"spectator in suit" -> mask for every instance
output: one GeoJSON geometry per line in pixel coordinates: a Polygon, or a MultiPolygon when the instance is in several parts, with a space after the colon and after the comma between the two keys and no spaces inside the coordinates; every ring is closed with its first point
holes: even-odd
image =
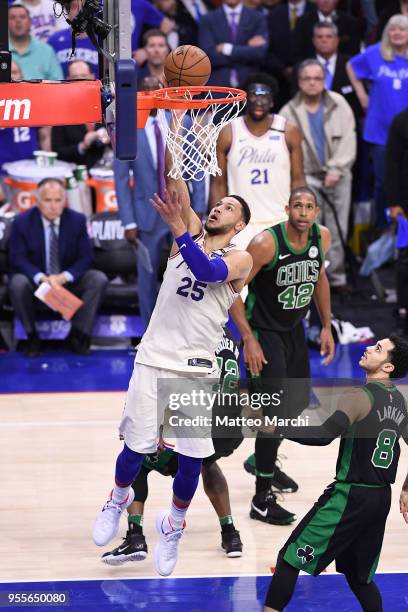
{"type": "MultiPolygon", "coordinates": [[[[390,127],[386,146],[385,165],[385,189],[387,205],[390,210],[391,217],[395,220],[400,216],[408,219],[408,108],[395,116],[390,127]]],[[[404,321],[404,334],[408,336],[408,247],[398,248],[398,256],[396,269],[397,277],[397,298],[399,314],[404,321]]]]}
{"type": "MultiPolygon", "coordinates": [[[[161,125],[157,118],[157,110],[153,108],[147,121],[145,128],[137,130],[138,153],[136,160],[128,162],[115,159],[114,166],[116,191],[118,208],[125,231],[125,238],[135,245],[138,238],[148,250],[153,271],[149,272],[143,263],[142,259],[138,258],[137,268],[139,305],[144,331],[148,324],[156,301],[158,286],[157,280],[162,249],[170,238],[168,226],[165,224],[149,202],[154,193],[163,193],[164,187],[165,136],[161,125]],[[130,170],[133,170],[133,189],[130,188],[129,177],[130,170]]],[[[188,181],[192,205],[195,211],[202,214],[207,210],[204,195],[204,182],[188,181]]],[[[157,77],[147,76],[139,82],[139,89],[147,91],[161,88],[161,83],[157,77]]]]}
{"type": "Polygon", "coordinates": [[[12,3],[15,4],[21,4],[27,8],[30,14],[31,20],[31,35],[44,42],[48,42],[48,38],[54,33],[67,27],[64,19],[59,19],[54,12],[53,2],[50,0],[22,0],[12,3]]]}
{"type": "Polygon", "coordinates": [[[335,23],[338,29],[339,39],[339,52],[348,55],[354,55],[360,51],[361,39],[358,20],[348,14],[336,9],[339,0],[315,0],[315,7],[297,21],[295,33],[296,47],[295,51],[297,62],[312,57],[314,53],[313,40],[313,29],[316,23],[327,21],[335,23]]]}
{"type": "Polygon", "coordinates": [[[41,344],[35,328],[35,301],[34,292],[37,286],[44,281],[52,286],[65,286],[72,292],[82,299],[84,303],[74,316],[67,344],[71,351],[84,355],[89,353],[90,339],[96,314],[108,281],[104,273],[91,269],[92,261],[92,245],[87,233],[85,216],[65,207],[66,197],[63,183],[59,179],[45,178],[38,185],[38,205],[17,216],[13,224],[10,239],[10,268],[11,276],[9,284],[10,298],[15,311],[22,322],[28,337],[25,353],[30,357],[38,356],[41,350],[41,344]]]}
{"type": "MultiPolygon", "coordinates": [[[[102,157],[106,147],[110,142],[106,129],[100,124],[78,124],[80,125],[56,126],[53,127],[51,136],[52,150],[56,152],[61,160],[78,164],[82,164],[86,165],[88,169],[94,166],[102,157]]],[[[88,63],[82,60],[75,60],[68,65],[68,80],[88,79],[92,81],[95,77],[88,63]]]]}
{"type": "Polygon", "coordinates": [[[313,7],[312,3],[305,0],[291,0],[290,2],[279,5],[270,11],[268,17],[269,43],[269,47],[264,67],[278,79],[280,88],[280,95],[277,101],[278,108],[284,104],[290,98],[293,74],[293,68],[296,62],[295,53],[295,40],[294,35],[297,21],[305,14],[311,11],[313,7]]]}
{"type": "Polygon", "coordinates": [[[322,211],[322,221],[329,229],[332,235],[332,244],[327,256],[330,263],[327,271],[332,288],[338,293],[343,294],[349,291],[346,281],[344,250],[336,221],[336,215],[343,238],[347,238],[349,216],[351,201],[351,169],[356,156],[355,120],[351,108],[340,94],[325,90],[325,70],[317,59],[304,60],[298,69],[299,91],[292,100],[280,110],[280,114],[298,125],[302,133],[304,167],[307,184],[317,191],[322,211]]]}
{"type": "Polygon", "coordinates": [[[363,113],[362,109],[349,78],[346,67],[349,56],[343,54],[338,52],[339,44],[338,28],[333,22],[319,22],[314,26],[313,43],[315,50],[314,55],[323,66],[325,71],[325,88],[329,91],[334,91],[343,95],[351,107],[355,115],[356,119],[362,117],[363,113]]]}
{"type": "Polygon", "coordinates": [[[31,26],[31,20],[29,12],[27,8],[20,4],[15,4],[9,7],[8,14],[8,23],[10,43],[10,49],[14,61],[19,64],[25,79],[39,79],[62,80],[63,76],[62,70],[54,51],[51,46],[33,37],[30,32],[31,26]]]}
{"type": "Polygon", "coordinates": [[[199,35],[199,45],[209,56],[212,66],[212,73],[209,81],[209,85],[236,87],[243,84],[249,76],[251,72],[256,71],[265,59],[268,45],[268,35],[266,21],[263,15],[242,5],[241,0],[223,0],[222,6],[204,16],[200,22],[199,35]]]}
{"type": "Polygon", "coordinates": [[[207,4],[202,0],[155,0],[154,5],[157,9],[167,17],[176,23],[176,27],[168,33],[168,44],[172,50],[181,45],[187,44],[198,45],[198,30],[200,21],[203,16],[207,14],[208,10],[207,4]]]}
{"type": "Polygon", "coordinates": [[[146,32],[143,38],[143,43],[147,58],[145,63],[138,71],[138,78],[139,82],[146,76],[154,76],[161,81],[163,74],[165,61],[169,51],[166,35],[159,29],[151,29],[146,32]]]}
{"type": "Polygon", "coordinates": [[[363,136],[365,141],[370,143],[371,154],[373,162],[375,181],[374,192],[375,190],[376,224],[378,228],[386,227],[385,208],[384,177],[385,149],[389,128],[394,115],[406,108],[408,97],[408,16],[394,15],[389,21],[383,33],[382,42],[370,46],[362,53],[352,58],[347,66],[350,79],[362,106],[367,112],[363,136]],[[369,94],[367,94],[362,80],[368,80],[371,85],[369,94]]]}

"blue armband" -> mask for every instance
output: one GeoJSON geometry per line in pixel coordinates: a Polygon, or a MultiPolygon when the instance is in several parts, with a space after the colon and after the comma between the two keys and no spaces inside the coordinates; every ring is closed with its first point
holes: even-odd
{"type": "Polygon", "coordinates": [[[225,281],[228,275],[228,267],[222,258],[215,258],[210,260],[194,241],[187,231],[182,235],[175,239],[181,254],[184,260],[197,280],[210,283],[221,282],[225,281]]]}

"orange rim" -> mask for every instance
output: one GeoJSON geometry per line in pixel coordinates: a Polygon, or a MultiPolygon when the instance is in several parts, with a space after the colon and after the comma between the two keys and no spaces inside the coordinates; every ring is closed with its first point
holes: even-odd
{"type": "Polygon", "coordinates": [[[145,110],[154,108],[167,109],[196,109],[205,108],[213,104],[219,105],[245,101],[246,97],[246,92],[236,88],[204,86],[192,86],[188,87],[176,87],[164,88],[152,91],[138,92],[137,97],[137,105],[139,110],[145,110]],[[188,93],[193,96],[209,92],[224,93],[226,97],[199,99],[189,99],[184,96],[188,93]]]}

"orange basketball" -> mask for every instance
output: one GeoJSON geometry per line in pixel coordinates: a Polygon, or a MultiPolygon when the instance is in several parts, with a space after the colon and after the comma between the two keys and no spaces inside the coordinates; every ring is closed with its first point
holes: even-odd
{"type": "Polygon", "coordinates": [[[195,46],[189,45],[183,45],[172,51],[167,57],[165,62],[164,73],[169,87],[204,86],[207,82],[211,73],[211,63],[206,53],[201,49],[195,46]]]}

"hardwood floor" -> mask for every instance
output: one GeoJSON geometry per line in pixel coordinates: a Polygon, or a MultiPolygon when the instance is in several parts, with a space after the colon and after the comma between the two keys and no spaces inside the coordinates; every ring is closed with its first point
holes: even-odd
{"type": "MultiPolygon", "coordinates": [[[[99,550],[92,542],[91,533],[94,519],[112,486],[115,459],[122,445],[117,436],[117,428],[123,405],[124,393],[21,394],[0,396],[0,486],[1,490],[0,521],[2,536],[0,542],[0,581],[79,579],[155,576],[152,554],[156,540],[154,522],[156,511],[169,505],[172,481],[155,473],[149,476],[149,495],[145,515],[145,533],[149,547],[149,555],[145,561],[112,568],[100,563],[101,553],[118,545],[119,537],[108,547],[99,550]]],[[[238,559],[228,559],[221,550],[218,520],[200,485],[189,512],[187,529],[180,546],[180,555],[175,576],[268,574],[275,561],[279,549],[291,531],[291,527],[270,526],[249,519],[249,508],[255,480],[242,469],[242,462],[253,449],[253,440],[246,440],[234,454],[220,462],[229,484],[234,520],[244,542],[244,555],[238,559]]],[[[286,495],[283,505],[301,517],[333,478],[338,442],[326,447],[305,447],[286,441],[281,449],[287,456],[283,469],[299,482],[300,488],[296,494],[286,495]]],[[[398,496],[408,463],[408,450],[403,443],[397,483],[393,488],[393,502],[386,533],[379,571],[406,571],[406,540],[408,529],[399,513],[398,496]]],[[[121,537],[126,531],[126,522],[123,516],[121,524],[121,537]]]]}

